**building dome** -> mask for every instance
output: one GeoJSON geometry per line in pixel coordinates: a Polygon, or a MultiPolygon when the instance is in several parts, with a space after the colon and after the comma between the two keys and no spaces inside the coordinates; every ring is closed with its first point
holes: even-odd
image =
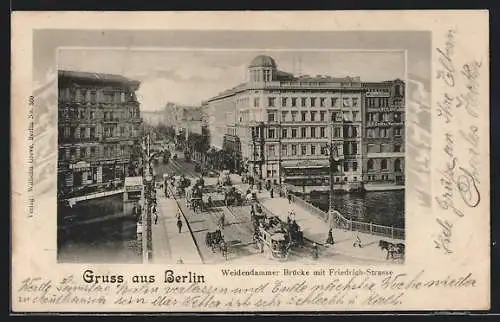
{"type": "Polygon", "coordinates": [[[276,66],[277,66],[275,61],[272,57],[265,55],[258,55],[260,56],[256,56],[251,62],[249,66],[249,68],[256,67],[269,67],[276,68],[276,66]]]}

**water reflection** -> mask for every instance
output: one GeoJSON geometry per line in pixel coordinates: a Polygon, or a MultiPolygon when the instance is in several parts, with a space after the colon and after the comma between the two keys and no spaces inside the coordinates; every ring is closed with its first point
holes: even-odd
{"type": "MultiPolygon", "coordinates": [[[[103,263],[139,263],[142,261],[140,241],[137,240],[136,227],[135,219],[131,216],[115,218],[101,222],[75,226],[66,230],[58,232],[58,262],[103,263]]],[[[121,195],[117,196],[104,198],[78,203],[75,207],[66,209],[59,209],[60,224],[64,225],[105,216],[114,216],[123,214],[123,204],[121,195]]]]}
{"type": "MultiPolygon", "coordinates": [[[[393,226],[399,228],[404,228],[404,190],[397,191],[385,191],[367,192],[363,194],[338,194],[334,196],[334,200],[335,208],[341,212],[346,218],[388,226],[393,226]]],[[[312,203],[325,211],[328,211],[328,196],[322,195],[316,195],[311,197],[312,203]]]]}

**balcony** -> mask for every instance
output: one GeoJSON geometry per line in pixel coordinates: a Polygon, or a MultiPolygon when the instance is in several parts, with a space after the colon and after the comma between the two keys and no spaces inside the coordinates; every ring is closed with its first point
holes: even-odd
{"type": "Polygon", "coordinates": [[[368,152],[367,155],[368,158],[404,158],[405,154],[404,152],[368,152]]]}
{"type": "Polygon", "coordinates": [[[390,121],[367,121],[366,123],[366,127],[387,127],[391,126],[396,123],[390,121]]]}
{"type": "Polygon", "coordinates": [[[280,141],[283,143],[290,143],[294,142],[301,143],[324,143],[328,142],[328,138],[326,137],[297,137],[291,138],[293,137],[289,137],[285,138],[281,138],[280,141]]]}

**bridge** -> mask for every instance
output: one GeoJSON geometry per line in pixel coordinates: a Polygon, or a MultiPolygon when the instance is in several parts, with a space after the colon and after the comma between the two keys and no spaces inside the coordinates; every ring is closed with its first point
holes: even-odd
{"type": "Polygon", "coordinates": [[[66,199],[68,202],[70,206],[72,206],[77,203],[83,201],[95,199],[114,195],[123,193],[125,191],[122,187],[122,189],[120,189],[109,191],[100,192],[81,196],[66,199]]]}

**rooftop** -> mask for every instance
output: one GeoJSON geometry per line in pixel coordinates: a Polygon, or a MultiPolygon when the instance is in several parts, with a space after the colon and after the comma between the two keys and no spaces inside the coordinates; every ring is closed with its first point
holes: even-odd
{"type": "Polygon", "coordinates": [[[138,86],[141,82],[127,78],[121,75],[113,74],[99,73],[87,72],[64,70],[58,70],[58,77],[65,79],[76,79],[90,81],[99,82],[112,83],[129,84],[138,86]]]}
{"type": "Polygon", "coordinates": [[[260,56],[256,56],[251,62],[249,66],[249,68],[256,67],[269,67],[276,68],[277,66],[276,62],[275,61],[272,57],[265,55],[258,55],[260,56]]]}

